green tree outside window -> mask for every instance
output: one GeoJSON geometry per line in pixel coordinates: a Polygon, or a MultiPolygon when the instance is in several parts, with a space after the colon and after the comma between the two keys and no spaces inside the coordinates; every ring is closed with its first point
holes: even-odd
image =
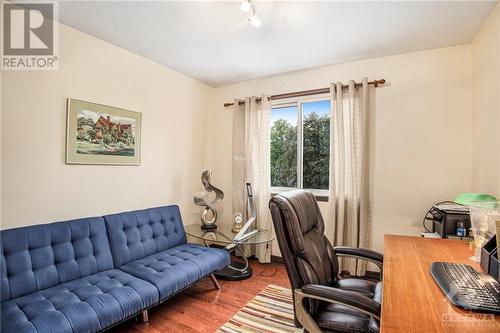
{"type": "MultiPolygon", "coordinates": [[[[308,189],[329,190],[329,165],[330,135],[329,100],[325,101],[302,103],[303,108],[302,123],[298,125],[302,127],[302,187],[308,189]]],[[[297,165],[298,161],[297,157],[299,137],[296,124],[292,124],[297,116],[297,107],[292,107],[272,109],[277,113],[271,128],[271,145],[270,149],[271,167],[271,187],[281,187],[298,188],[297,165]]]]}

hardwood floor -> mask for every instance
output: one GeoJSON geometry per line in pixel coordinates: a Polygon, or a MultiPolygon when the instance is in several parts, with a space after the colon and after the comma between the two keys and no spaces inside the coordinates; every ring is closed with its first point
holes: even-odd
{"type": "Polygon", "coordinates": [[[290,287],[284,265],[262,264],[252,261],[253,275],[250,279],[239,281],[227,281],[219,280],[222,290],[216,290],[209,278],[205,278],[186,290],[163,303],[149,310],[149,323],[141,323],[133,319],[123,323],[109,331],[113,333],[192,333],[196,332],[207,333],[215,332],[220,327],[269,284],[273,284],[290,287]],[[274,275],[270,275],[275,271],[274,275]]]}

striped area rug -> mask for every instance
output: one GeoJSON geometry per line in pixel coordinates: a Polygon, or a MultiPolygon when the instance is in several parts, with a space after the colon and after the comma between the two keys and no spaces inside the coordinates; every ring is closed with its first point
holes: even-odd
{"type": "Polygon", "coordinates": [[[300,333],[304,330],[295,327],[293,323],[293,307],[291,290],[289,289],[270,284],[217,331],[217,333],[258,333],[262,332],[283,333],[300,333]]]}

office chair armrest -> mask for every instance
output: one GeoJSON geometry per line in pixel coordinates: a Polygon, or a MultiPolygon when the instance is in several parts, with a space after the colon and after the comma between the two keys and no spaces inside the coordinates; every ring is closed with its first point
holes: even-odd
{"type": "Polygon", "coordinates": [[[332,303],[340,304],[360,311],[376,319],[380,319],[381,305],[372,299],[360,293],[348,290],[344,290],[320,285],[309,284],[303,286],[301,290],[305,298],[311,298],[321,300],[332,303]]]}
{"type": "Polygon", "coordinates": [[[381,274],[383,269],[383,254],[372,250],[362,248],[358,248],[345,246],[337,246],[333,248],[336,255],[339,256],[358,258],[359,259],[368,261],[373,263],[380,268],[381,274]]]}
{"type": "Polygon", "coordinates": [[[314,319],[304,305],[304,299],[312,299],[342,305],[356,310],[366,314],[369,316],[379,320],[381,309],[380,304],[371,299],[356,292],[338,289],[325,286],[308,284],[302,287],[302,289],[295,289],[294,292],[295,310],[297,319],[307,332],[312,333],[321,333],[323,332],[319,327],[314,319]]]}

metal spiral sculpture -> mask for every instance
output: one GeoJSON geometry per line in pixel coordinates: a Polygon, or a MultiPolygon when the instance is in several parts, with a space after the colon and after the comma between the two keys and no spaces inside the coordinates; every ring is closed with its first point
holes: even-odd
{"type": "Polygon", "coordinates": [[[204,230],[215,230],[217,227],[215,223],[217,219],[217,211],[214,206],[218,202],[224,198],[224,194],[221,190],[214,186],[210,183],[212,175],[212,170],[205,170],[201,176],[201,180],[205,190],[194,194],[194,203],[199,206],[205,207],[201,215],[201,220],[202,224],[201,228],[204,230]],[[214,198],[210,203],[205,200],[211,193],[216,193],[214,198]]]}

